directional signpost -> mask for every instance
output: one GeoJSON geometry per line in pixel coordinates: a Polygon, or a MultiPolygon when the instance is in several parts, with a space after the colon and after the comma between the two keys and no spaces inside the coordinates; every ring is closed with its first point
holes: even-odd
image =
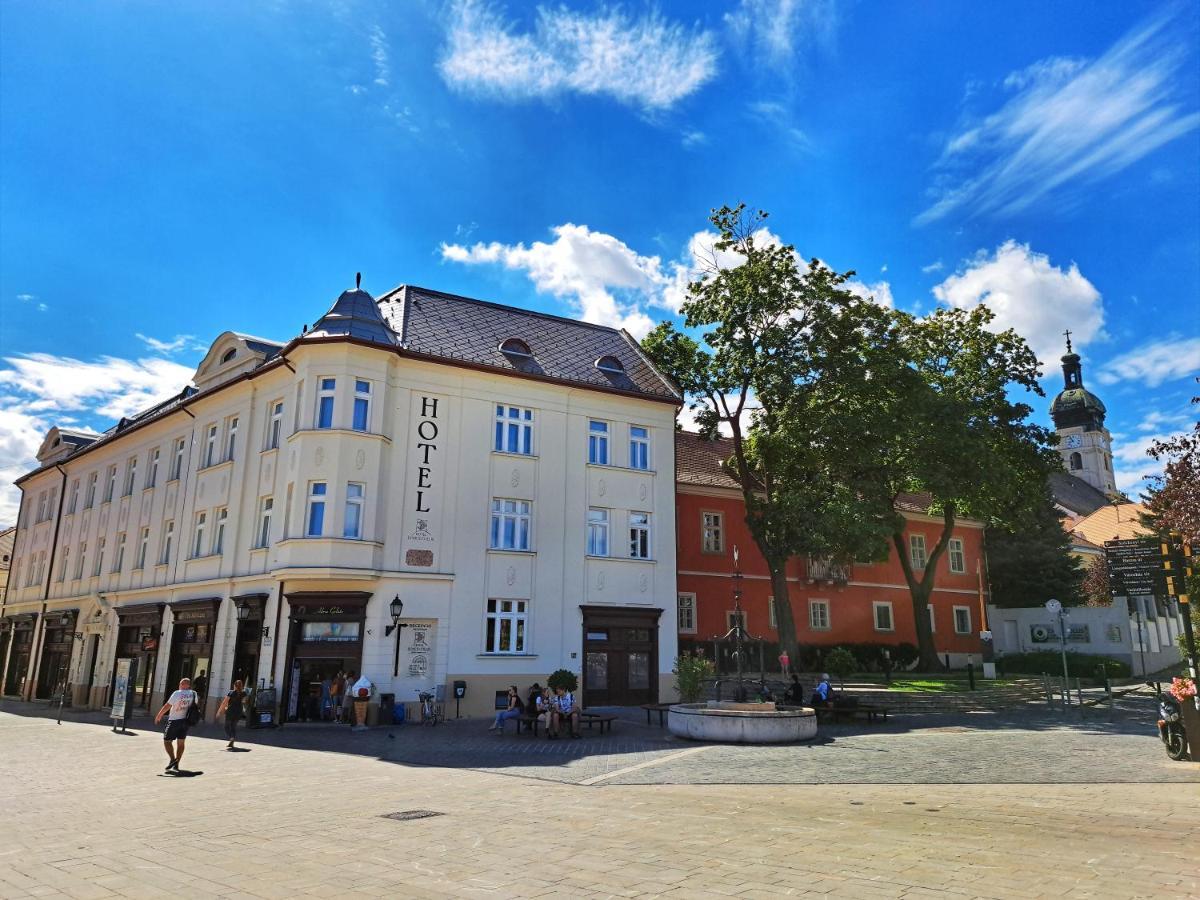
{"type": "Polygon", "coordinates": [[[1107,541],[1104,543],[1111,590],[1114,595],[1123,596],[1159,595],[1165,593],[1165,585],[1162,571],[1163,557],[1157,541],[1141,539],[1107,541]]]}

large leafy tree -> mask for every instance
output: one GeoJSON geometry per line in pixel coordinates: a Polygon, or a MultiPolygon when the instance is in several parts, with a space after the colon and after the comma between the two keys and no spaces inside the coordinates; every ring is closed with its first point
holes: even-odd
{"type": "MultiPolygon", "coordinates": [[[[1165,533],[1178,532],[1193,546],[1200,545],[1200,421],[1196,421],[1191,432],[1165,440],[1156,441],[1146,452],[1157,461],[1165,462],[1163,474],[1151,477],[1149,490],[1145,498],[1150,515],[1154,518],[1157,528],[1165,533]]],[[[1192,399],[1193,405],[1200,405],[1200,396],[1192,399]]]]}
{"type": "MultiPolygon", "coordinates": [[[[805,553],[844,559],[884,551],[890,523],[864,515],[848,474],[870,452],[864,442],[847,443],[856,411],[876,418],[887,405],[876,396],[904,370],[896,364],[899,345],[888,311],[849,292],[844,284],[851,273],[837,274],[815,260],[802,265],[792,247],[759,238],[767,213],[750,213],[742,205],[714,210],[710,219],[720,234],[708,269],[692,284],[682,309],[687,329],[700,331],[700,341],[664,322],[642,341],[647,354],[688,394],[701,431],[711,435],[721,428],[732,436],[731,466],[742,488],[748,527],[768,567],[775,597],[788,598],[787,560],[805,553]]],[[[790,602],[779,602],[775,610],[781,645],[795,658],[799,644],[790,602]]]]}
{"type": "Polygon", "coordinates": [[[1045,495],[1042,500],[1008,523],[991,525],[986,532],[987,559],[992,603],[1002,607],[1040,606],[1052,597],[1065,605],[1080,605],[1085,599],[1081,589],[1084,572],[1077,557],[1072,555],[1070,537],[1062,526],[1062,517],[1049,496],[1045,495]]]}
{"type": "Polygon", "coordinates": [[[1038,360],[1023,339],[1012,330],[996,332],[988,328],[994,317],[983,305],[970,310],[941,309],[921,318],[897,312],[907,364],[918,377],[920,385],[898,396],[888,419],[894,426],[881,438],[872,473],[863,481],[862,498],[871,505],[868,514],[880,519],[892,514],[892,540],[910,591],[922,669],[939,667],[927,609],[941,560],[960,518],[967,517],[1012,527],[1045,499],[1046,477],[1060,461],[1050,448],[1051,432],[1029,421],[1031,406],[1010,396],[1010,392],[1042,394],[1038,381],[1038,360]],[[891,512],[903,493],[928,497],[928,512],[940,521],[940,531],[921,568],[913,564],[904,518],[891,512]]]}

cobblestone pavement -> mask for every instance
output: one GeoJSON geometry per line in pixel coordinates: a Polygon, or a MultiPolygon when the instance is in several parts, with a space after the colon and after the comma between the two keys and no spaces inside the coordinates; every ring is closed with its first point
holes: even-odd
{"type": "Polygon", "coordinates": [[[156,733],[135,725],[132,736],[113,734],[98,716],[74,715],[58,726],[39,709],[3,703],[0,713],[0,897],[296,897],[728,896],[931,897],[1194,897],[1200,895],[1200,866],[1188,843],[1200,829],[1200,763],[1170,763],[1145,720],[1067,728],[1055,720],[947,722],[917,732],[910,721],[871,731],[847,726],[826,731],[833,740],[809,747],[739,748],[678,743],[634,720],[620,721],[613,737],[554,742],[487,735],[478,721],[436,729],[404,728],[357,734],[316,726],[249,733],[246,753],[227,753],[211,727],[190,739],[183,767],[197,777],[160,776],[165,759],[156,733]],[[404,810],[429,810],[441,815],[405,821],[381,817],[404,810]],[[1036,784],[1011,784],[1021,772],[1039,774],[1036,784]],[[885,768],[891,778],[867,777],[885,768]]]}

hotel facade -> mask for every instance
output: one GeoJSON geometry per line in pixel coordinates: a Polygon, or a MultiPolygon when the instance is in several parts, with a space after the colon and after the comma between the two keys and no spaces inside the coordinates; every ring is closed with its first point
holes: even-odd
{"type": "Polygon", "coordinates": [[[227,332],[215,340],[189,385],[176,396],[97,435],[53,427],[38,454],[39,467],[18,480],[22,495],[10,580],[0,617],[0,689],[6,696],[49,699],[64,684],[74,705],[101,709],[111,703],[117,660],[136,660],[134,703],[153,711],[181,676],[206,675],[212,697],[236,679],[276,691],[276,712],[283,721],[306,716],[323,677],[354,669],[402,704],[428,689],[452,699],[454,682],[466,682],[463,714],[484,714],[509,683],[524,688],[562,667],[579,673],[584,704],[628,704],[670,699],[677,640],[674,423],[681,396],[622,331],[404,285],[377,299],[358,289],[344,292],[317,324],[286,344],[227,332]]]}

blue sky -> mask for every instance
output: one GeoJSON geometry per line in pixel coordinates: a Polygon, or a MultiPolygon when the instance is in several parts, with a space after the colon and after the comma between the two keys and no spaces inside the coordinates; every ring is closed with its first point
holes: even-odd
{"type": "MultiPolygon", "coordinates": [[[[907,310],[988,302],[1040,352],[1050,395],[1060,387],[1061,330],[1071,327],[1085,359],[1085,382],[1107,402],[1124,487],[1152,468],[1143,452],[1150,439],[1186,428],[1200,353],[1200,26],[1196,4],[922,2],[886,4],[759,0],[641,5],[421,2],[48,4],[16,1],[4,4],[0,59],[0,483],[28,469],[44,428],[59,421],[97,429],[183,385],[211,339],[227,328],[286,340],[319,316],[359,270],[374,294],[405,282],[626,326],[636,333],[673,314],[712,206],[742,200],[771,212],[770,229],[804,254],[858,273],[858,289],[907,310]]],[[[0,522],[13,518],[16,494],[0,484],[0,522]]]]}

